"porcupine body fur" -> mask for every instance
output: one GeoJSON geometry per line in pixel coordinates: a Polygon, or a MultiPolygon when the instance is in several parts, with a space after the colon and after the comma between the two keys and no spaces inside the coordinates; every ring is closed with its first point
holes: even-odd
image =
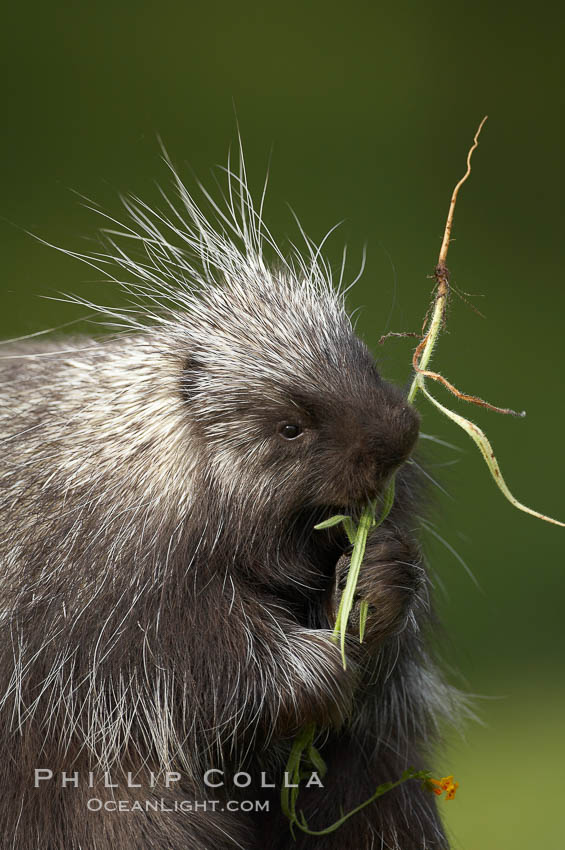
{"type": "Polygon", "coordinates": [[[339,286],[334,287],[329,266],[308,239],[306,255],[285,259],[254,209],[242,166],[237,176],[228,171],[227,205],[208,221],[175,175],[177,200],[160,214],[136,200],[125,200],[129,223],[104,252],[83,257],[134,294],[133,307],[108,313],[108,321],[126,328],[112,335],[12,344],[2,347],[0,593],[0,847],[41,850],[163,850],[415,849],[448,847],[431,795],[413,780],[379,799],[332,834],[318,839],[298,833],[293,841],[279,803],[280,789],[261,788],[261,772],[279,785],[294,735],[307,724],[316,723],[318,747],[328,766],[324,786],[301,791],[299,802],[311,828],[323,828],[371,795],[377,783],[396,780],[407,766],[428,767],[438,718],[451,698],[425,648],[431,618],[428,582],[416,537],[420,486],[407,460],[418,437],[418,418],[401,391],[382,379],[367,348],[354,333],[339,286]],[[371,603],[365,639],[360,645],[352,616],[345,671],[331,635],[339,588],[348,564],[348,543],[340,530],[314,531],[313,525],[335,513],[358,514],[368,500],[378,498],[396,469],[396,497],[390,516],[369,538],[357,594],[371,603]],[[215,811],[91,811],[87,800],[160,801],[171,809],[182,800],[220,800],[215,811]],[[269,799],[269,812],[224,811],[226,800],[269,799]],[[227,784],[211,791],[202,779],[208,769],[223,770],[227,784]],[[243,791],[229,783],[239,770],[252,777],[243,791]],[[36,768],[52,770],[54,779],[33,784],[36,768]],[[165,770],[181,774],[167,788],[165,770]],[[79,777],[62,788],[61,774],[79,777]],[[276,258],[266,262],[265,245],[276,258]]]}

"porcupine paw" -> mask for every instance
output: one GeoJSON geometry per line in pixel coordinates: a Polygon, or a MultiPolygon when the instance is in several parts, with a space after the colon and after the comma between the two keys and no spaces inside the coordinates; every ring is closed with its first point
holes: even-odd
{"type": "Polygon", "coordinates": [[[279,731],[294,734],[306,724],[314,723],[321,728],[340,728],[351,715],[354,694],[359,681],[360,671],[356,662],[359,655],[359,642],[348,636],[346,644],[348,663],[344,670],[340,649],[333,640],[331,631],[304,629],[293,635],[292,654],[288,670],[291,686],[281,690],[279,695],[280,701],[279,731]]]}
{"type": "MultiPolygon", "coordinates": [[[[415,541],[409,537],[402,537],[397,531],[389,531],[385,534],[376,534],[368,540],[356,590],[354,607],[349,618],[348,631],[353,635],[359,635],[361,602],[366,599],[369,605],[363,642],[366,649],[370,649],[386,638],[401,631],[414,607],[422,597],[425,585],[425,572],[421,553],[415,541]]],[[[350,562],[350,555],[340,557],[337,567],[337,582],[340,589],[344,587],[350,562]]]]}

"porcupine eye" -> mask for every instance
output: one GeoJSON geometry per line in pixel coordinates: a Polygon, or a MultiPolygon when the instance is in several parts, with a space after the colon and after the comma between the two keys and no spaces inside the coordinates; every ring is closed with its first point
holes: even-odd
{"type": "Polygon", "coordinates": [[[298,424],[294,423],[283,423],[279,429],[279,433],[283,438],[287,440],[291,440],[295,439],[302,434],[302,428],[298,424]]]}

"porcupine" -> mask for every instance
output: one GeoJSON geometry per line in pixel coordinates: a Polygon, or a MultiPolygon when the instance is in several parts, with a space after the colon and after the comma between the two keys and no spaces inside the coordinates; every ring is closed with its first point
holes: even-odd
{"type": "Polygon", "coordinates": [[[294,736],[310,722],[318,729],[317,745],[328,767],[323,786],[300,791],[299,802],[311,828],[324,828],[410,766],[427,767],[438,718],[452,698],[425,646],[430,614],[429,585],[416,535],[421,487],[408,460],[418,437],[419,418],[401,390],[382,379],[367,346],[356,336],[346,310],[343,286],[333,284],[330,265],[306,237],[307,251],[285,258],[254,207],[242,164],[237,175],[228,170],[228,200],[206,218],[173,170],[176,197],[161,214],[135,199],[125,200],[129,222],[103,252],[82,257],[133,293],[134,307],[106,311],[109,322],[126,328],[110,336],[74,337],[4,346],[0,362],[2,382],[0,733],[0,847],[53,850],[160,848],[198,850],[317,848],[349,850],[448,847],[431,795],[415,780],[392,790],[326,837],[292,836],[278,802],[280,781],[294,736]],[[358,515],[368,500],[378,499],[396,471],[396,497],[390,516],[369,538],[356,595],[370,603],[365,639],[360,645],[355,615],[351,620],[345,670],[331,632],[351,548],[340,528],[314,530],[315,524],[335,513],[358,515]],[[209,801],[211,792],[202,779],[211,768],[228,777],[245,770],[252,783],[242,791],[229,784],[213,790],[214,810],[165,811],[183,800],[209,801]],[[94,800],[165,801],[158,811],[92,811],[88,800],[94,800]],[[227,799],[244,796],[269,799],[269,812],[227,812],[227,799]],[[37,768],[53,771],[53,781],[33,782],[37,768]],[[276,790],[262,788],[261,772],[276,777],[276,790]],[[120,774],[119,789],[106,787],[120,774]]]}

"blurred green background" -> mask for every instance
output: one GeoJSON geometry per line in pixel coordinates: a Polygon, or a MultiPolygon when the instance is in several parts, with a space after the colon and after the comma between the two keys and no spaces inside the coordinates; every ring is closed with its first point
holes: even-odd
{"type": "MultiPolygon", "coordinates": [[[[100,298],[92,270],[30,238],[26,231],[69,249],[84,250],[100,222],[69,189],[94,198],[112,214],[120,214],[119,192],[135,192],[152,202],[158,197],[154,181],[167,182],[156,139],[158,133],[190,184],[192,170],[210,186],[210,166],[224,164],[235,135],[235,104],[253,187],[260,188],[273,147],[266,220],[282,242],[297,237],[287,201],[315,240],[341,219],[345,222],[328,243],[327,254],[337,268],[344,240],[349,244],[352,278],[367,244],[367,269],[350,296],[351,307],[362,306],[358,328],[373,347],[384,330],[418,331],[426,308],[450,194],[481,116],[489,114],[470,180],[461,193],[449,259],[453,283],[464,292],[486,296],[472,300],[487,317],[483,320],[455,296],[434,365],[462,388],[502,405],[528,410],[525,421],[468,411],[489,433],[510,486],[522,501],[563,519],[563,315],[561,171],[561,14],[554,4],[432,3],[321,2],[299,3],[157,2],[34,3],[4,9],[2,38],[1,230],[3,263],[1,332],[4,337],[29,333],[75,319],[83,310],[38,296],[68,291],[100,298]]],[[[430,461],[448,495],[437,492],[436,530],[472,569],[478,588],[453,554],[431,535],[427,539],[445,631],[439,642],[455,683],[479,696],[476,709],[485,725],[470,724],[437,764],[440,774],[453,773],[461,785],[456,800],[443,805],[455,847],[470,850],[562,847],[563,727],[565,692],[563,677],[564,531],[514,511],[494,486],[468,438],[422,404],[424,430],[456,444],[463,452],[435,446],[430,461]]],[[[413,341],[392,340],[377,352],[386,376],[406,382],[413,341]]]]}

